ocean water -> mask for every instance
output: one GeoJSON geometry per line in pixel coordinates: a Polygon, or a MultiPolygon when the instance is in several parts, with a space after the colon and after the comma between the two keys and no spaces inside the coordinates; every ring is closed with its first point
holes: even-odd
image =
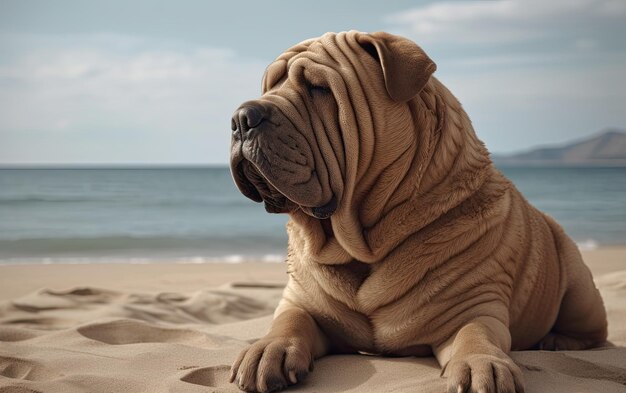
{"type": "MultiPolygon", "coordinates": [[[[0,169],[0,263],[111,262],[156,262],[160,261],[205,262],[225,258],[233,262],[251,258],[280,262],[285,253],[287,238],[285,231],[286,216],[265,213],[264,207],[243,197],[234,186],[228,168],[205,168],[92,169],[0,169]]],[[[594,247],[600,245],[626,244],[626,168],[501,168],[535,206],[553,216],[582,247],[594,247]]]]}

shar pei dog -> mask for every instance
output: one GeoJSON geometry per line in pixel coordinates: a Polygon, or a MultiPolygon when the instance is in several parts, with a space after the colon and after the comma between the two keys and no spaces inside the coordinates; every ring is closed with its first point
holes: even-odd
{"type": "Polygon", "coordinates": [[[433,74],[437,66],[418,45],[407,39],[382,32],[370,34],[351,31],[304,41],[279,56],[265,71],[261,98],[243,103],[232,117],[231,171],[238,189],[251,200],[264,203],[267,212],[288,214],[287,284],[267,335],[242,352],[232,365],[231,378],[243,391],[270,392],[298,382],[310,371],[314,359],[333,353],[363,353],[399,356],[436,356],[450,392],[523,392],[523,375],[507,352],[525,349],[585,349],[607,341],[607,321],[603,302],[575,244],[552,218],[532,207],[509,180],[496,169],[460,103],[433,74]]]}

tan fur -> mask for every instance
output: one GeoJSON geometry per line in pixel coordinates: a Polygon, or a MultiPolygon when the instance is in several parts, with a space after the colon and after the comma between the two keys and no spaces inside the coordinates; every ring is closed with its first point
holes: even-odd
{"type": "MultiPolygon", "coordinates": [[[[299,133],[293,138],[308,143],[310,150],[303,152],[307,162],[315,162],[314,182],[304,184],[320,205],[335,194],[340,205],[327,221],[313,218],[305,204],[290,213],[288,263],[289,281],[269,335],[240,355],[234,366],[232,377],[243,390],[269,391],[295,382],[305,374],[312,359],[330,352],[362,352],[382,354],[427,356],[434,353],[444,369],[450,391],[523,391],[521,372],[506,354],[510,350],[541,346],[547,349],[583,349],[606,340],[606,318],[602,301],[574,243],[554,220],[532,207],[511,183],[492,165],[487,151],[474,132],[470,120],[455,97],[427,70],[429,58],[423,61],[426,84],[405,101],[392,99],[388,78],[397,78],[398,65],[383,66],[363,50],[363,45],[379,42],[402,49],[376,48],[384,63],[385,50],[394,51],[396,62],[421,50],[408,40],[381,33],[370,35],[351,32],[325,35],[319,39],[306,41],[284,53],[269,67],[264,80],[264,94],[258,102],[278,108],[299,133]],[[333,96],[308,99],[302,92],[302,78],[329,85],[333,96]],[[289,351],[302,351],[298,361],[289,351]]],[[[267,180],[288,197],[301,193],[272,173],[267,180]]]]}

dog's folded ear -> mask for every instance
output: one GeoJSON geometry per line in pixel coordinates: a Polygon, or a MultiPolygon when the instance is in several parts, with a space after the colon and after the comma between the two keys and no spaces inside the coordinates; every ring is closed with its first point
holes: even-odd
{"type": "Polygon", "coordinates": [[[360,45],[372,56],[379,61],[382,67],[386,89],[393,100],[400,102],[408,101],[417,95],[424,87],[432,74],[436,69],[436,65],[417,44],[408,39],[383,32],[376,32],[369,34],[360,34],[357,38],[360,45]]]}

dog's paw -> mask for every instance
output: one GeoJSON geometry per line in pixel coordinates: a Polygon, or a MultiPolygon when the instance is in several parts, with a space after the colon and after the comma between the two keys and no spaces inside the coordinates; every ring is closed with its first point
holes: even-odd
{"type": "Polygon", "coordinates": [[[508,357],[499,357],[491,355],[479,354],[475,354],[458,359],[452,359],[448,364],[443,375],[447,378],[447,393],[453,393],[524,393],[522,372],[516,364],[508,357]]]}
{"type": "Polygon", "coordinates": [[[276,391],[301,381],[312,369],[313,361],[313,356],[301,339],[295,338],[279,337],[277,338],[263,338],[241,352],[231,368],[230,381],[236,383],[240,389],[249,392],[259,392],[264,393],[276,391]]]}

